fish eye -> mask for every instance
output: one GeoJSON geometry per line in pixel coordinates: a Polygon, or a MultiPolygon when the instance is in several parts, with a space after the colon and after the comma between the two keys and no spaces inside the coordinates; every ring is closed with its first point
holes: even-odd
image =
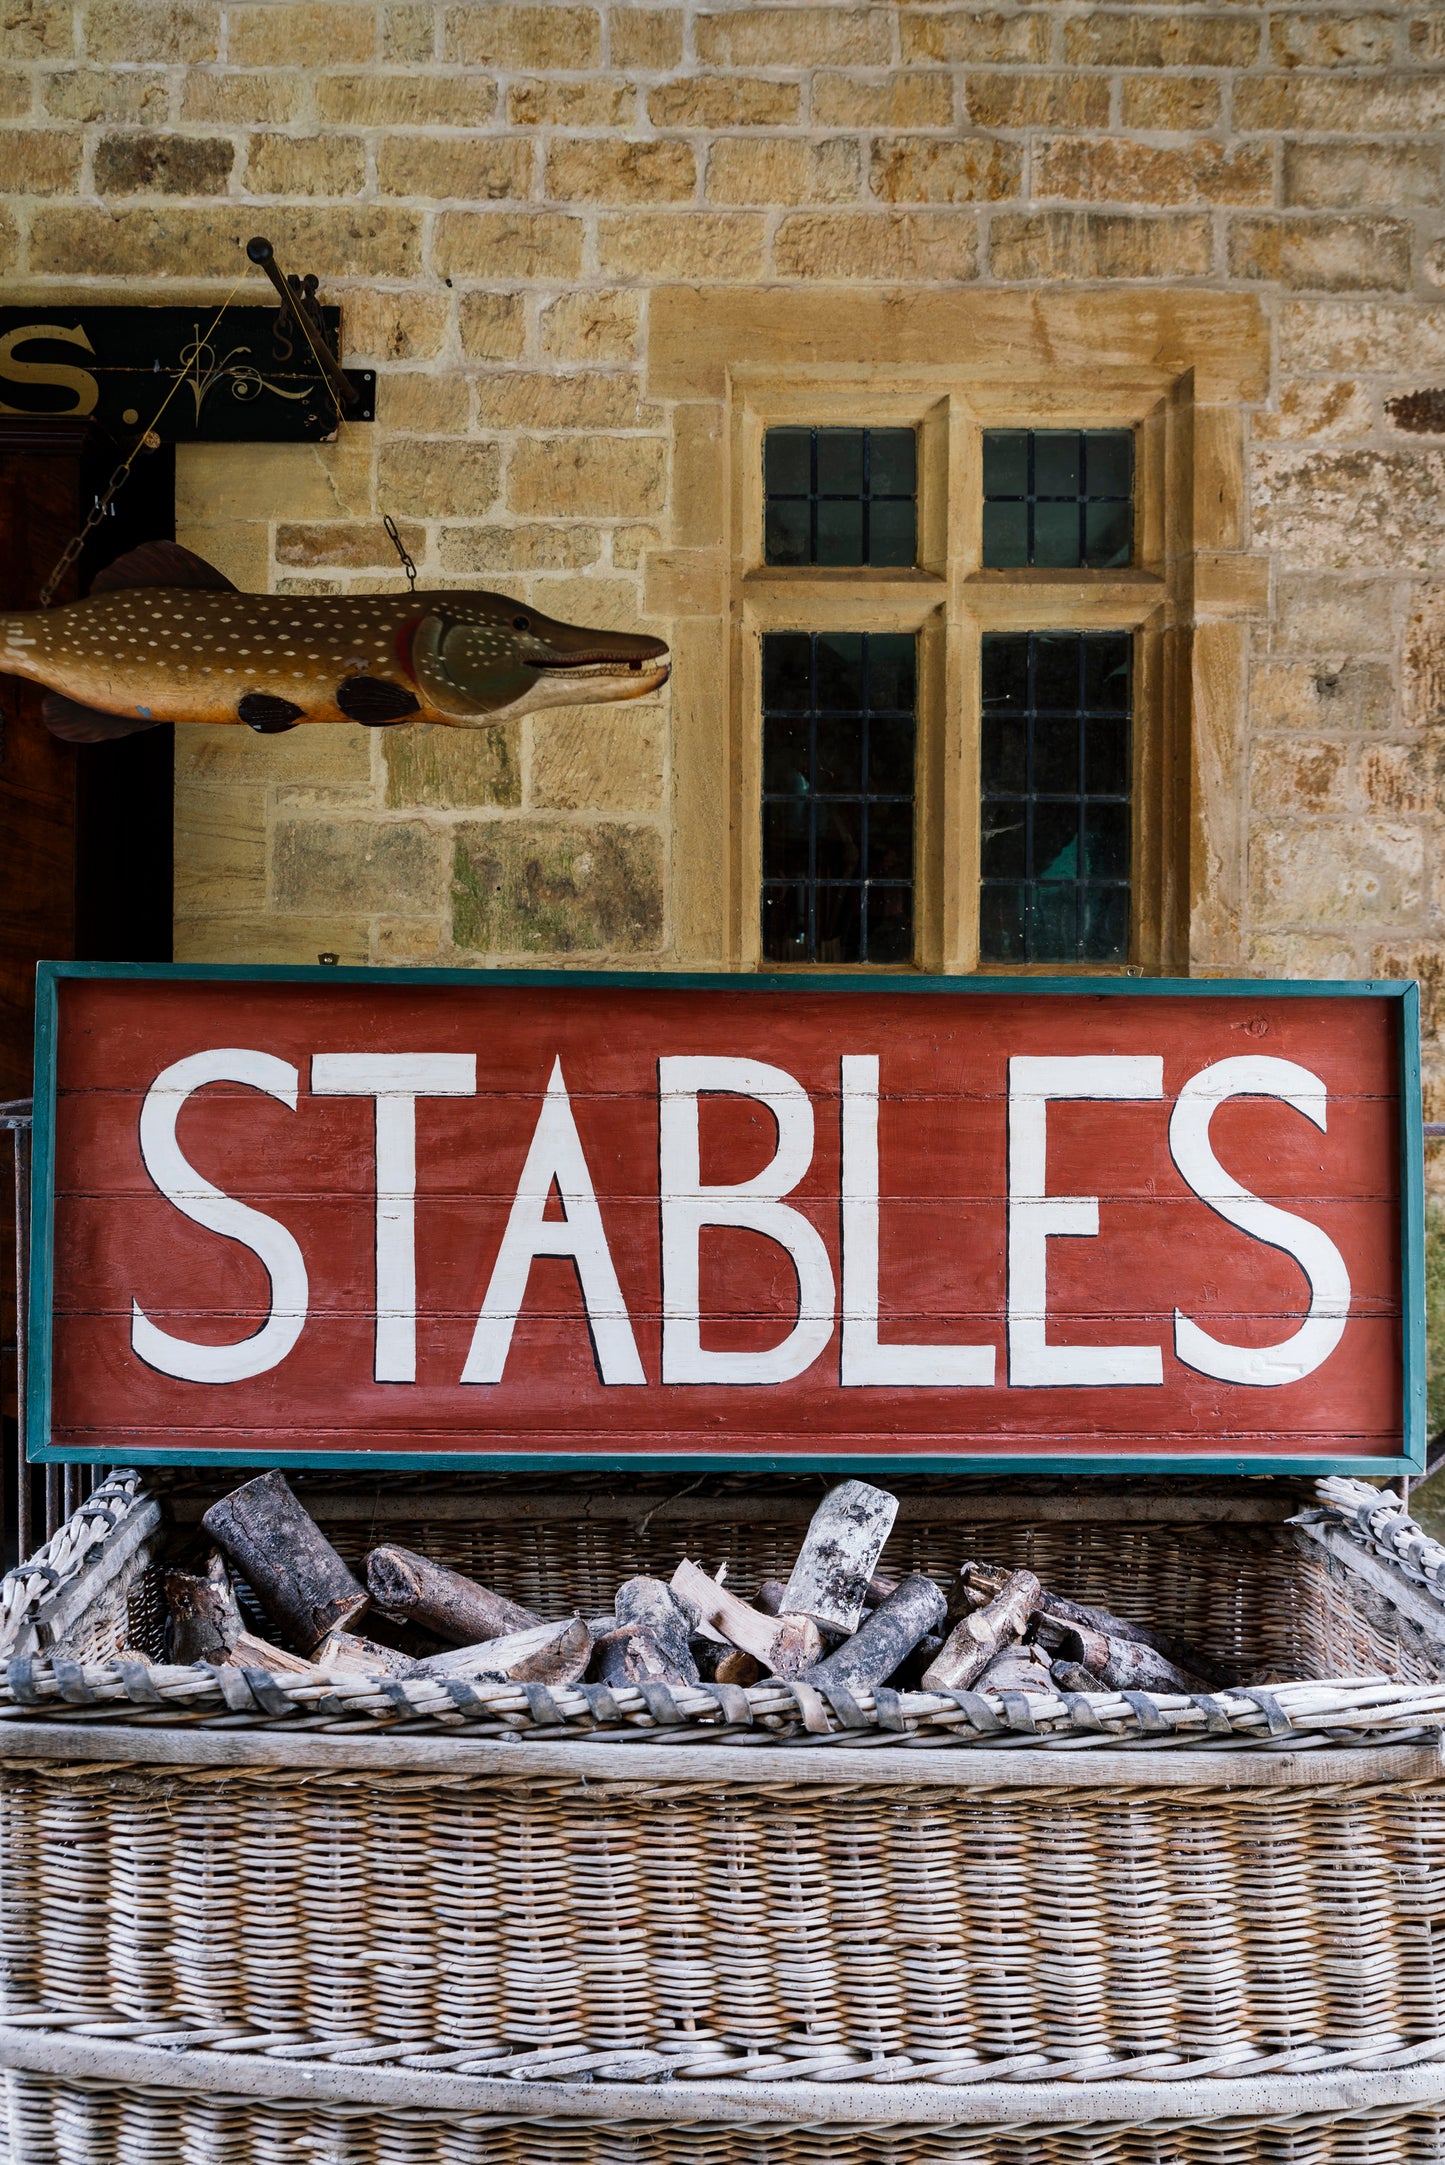
{"type": "Polygon", "coordinates": [[[530,619],[525,615],[518,615],[512,619],[512,627],[520,631],[530,630],[530,619]]]}

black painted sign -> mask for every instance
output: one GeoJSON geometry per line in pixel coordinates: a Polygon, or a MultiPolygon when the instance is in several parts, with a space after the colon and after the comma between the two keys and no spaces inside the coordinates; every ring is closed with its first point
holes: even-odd
{"type": "MultiPolygon", "coordinates": [[[[95,419],[118,435],[154,427],[164,441],[316,442],[333,437],[337,426],[337,400],[293,323],[274,308],[230,308],[216,325],[213,307],[120,307],[0,308],[0,414],[95,419]]],[[[345,418],[366,421],[374,419],[375,377],[370,370],[347,370],[347,377],[359,396],[345,418]]],[[[339,340],[340,310],[322,311],[333,351],[339,340]]]]}

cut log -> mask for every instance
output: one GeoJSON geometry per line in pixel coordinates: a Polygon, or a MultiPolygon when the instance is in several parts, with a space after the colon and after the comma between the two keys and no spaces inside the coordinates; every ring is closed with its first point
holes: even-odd
{"type": "Polygon", "coordinates": [[[414,1622],[452,1645],[469,1645],[531,1629],[544,1619],[467,1577],[405,1548],[386,1545],[372,1549],[366,1561],[367,1584],[371,1600],[392,1619],[414,1622]]]}
{"type": "Polygon", "coordinates": [[[673,1574],[670,1590],[699,1627],[710,1627],[737,1648],[752,1655],[766,1671],[785,1677],[797,1676],[822,1654],[822,1636],[813,1620],[791,1615],[768,1616],[723,1589],[694,1563],[686,1559],[673,1574]]]}
{"type": "Polygon", "coordinates": [[[741,1650],[729,1647],[720,1654],[714,1666],[713,1680],[721,1684],[746,1687],[759,1681],[763,1673],[761,1664],[751,1655],[741,1650]]]}
{"type": "Polygon", "coordinates": [[[753,1598],[753,1606],[768,1615],[776,1617],[783,1613],[785,1598],[787,1590],[785,1582],[774,1580],[765,1580],[759,1586],[753,1598]]]}
{"type": "Polygon", "coordinates": [[[213,1549],[208,1558],[204,1577],[173,1569],[165,1573],[163,1584],[171,1628],[170,1659],[181,1666],[197,1662],[223,1663],[245,1627],[222,1555],[213,1549]]]}
{"type": "Polygon", "coordinates": [[[1001,1650],[1021,1638],[1041,1595],[1040,1582],[1032,1571],[1022,1570],[1009,1574],[990,1603],[965,1615],[957,1624],[921,1681],[925,1690],[968,1689],[1001,1650]]]}
{"type": "Polygon", "coordinates": [[[680,1674],[671,1648],[649,1626],[639,1623],[626,1623],[595,1641],[589,1675],[596,1681],[610,1685],[652,1682],[675,1684],[699,1681],[697,1666],[688,1656],[689,1675],[680,1674]]]}
{"type": "Polygon", "coordinates": [[[886,1575],[876,1574],[869,1580],[865,1595],[865,1605],[870,1608],[876,1608],[891,1596],[900,1582],[886,1575]]]}
{"type": "Polygon", "coordinates": [[[630,1626],[648,1633],[665,1665],[660,1681],[697,1684],[700,1675],[688,1645],[693,1619],[664,1581],[642,1574],[623,1583],[617,1590],[616,1609],[619,1630],[630,1626]]]}
{"type": "Polygon", "coordinates": [[[919,1574],[904,1579],[889,1598],[872,1612],[853,1637],[807,1669],[803,1680],[820,1688],[840,1687],[851,1692],[867,1691],[887,1680],[924,1636],[935,1629],[946,1615],[946,1600],[940,1587],[931,1579],[919,1574]]]}
{"type": "Polygon", "coordinates": [[[419,1664],[415,1659],[369,1638],[337,1629],[328,1634],[317,1651],[317,1665],[331,1673],[343,1674],[409,1676],[417,1673],[419,1664]]]}
{"type": "Polygon", "coordinates": [[[234,1490],[205,1513],[201,1522],[236,1571],[245,1579],[268,1616],[288,1639],[309,1654],[333,1628],[346,1628],[364,1613],[370,1599],[333,1546],[298,1502],[281,1472],[270,1471],[234,1490]]]}
{"type": "MultiPolygon", "coordinates": [[[[1140,1627],[1103,1609],[1079,1604],[1043,1586],[1040,1590],[1039,1611],[1051,1624],[1083,1627],[1112,1638],[1151,1644],[1150,1635],[1140,1627]]],[[[960,1597],[959,1614],[965,1602],[977,1608],[993,1599],[1009,1574],[998,1568],[971,1562],[961,1566],[958,1583],[960,1597]]]]}
{"type": "Polygon", "coordinates": [[[1191,1693],[1209,1688],[1202,1680],[1182,1669],[1153,1646],[1078,1630],[1065,1631],[1058,1651],[1063,1662],[1087,1668],[1102,1686],[1118,1689],[1191,1693]]]}
{"type": "Polygon", "coordinates": [[[580,1616],[560,1622],[540,1624],[527,1630],[429,1657],[417,1664],[414,1674],[472,1680],[509,1680],[561,1685],[579,1681],[586,1672],[593,1644],[587,1625],[580,1616]]]}
{"type": "Polygon", "coordinates": [[[240,1668],[258,1668],[277,1675],[312,1674],[316,1665],[313,1661],[302,1659],[268,1641],[243,1631],[232,1645],[221,1666],[240,1668]]]}
{"type": "Polygon", "coordinates": [[[856,1632],[863,1614],[867,1589],[898,1511],[898,1498],[861,1480],[848,1480],[827,1493],[814,1515],[787,1584],[780,1613],[809,1617],[823,1629],[846,1635],[856,1632]]]}
{"type": "Polygon", "coordinates": [[[1044,1650],[1032,1642],[1017,1642],[997,1654],[971,1687],[979,1691],[1017,1690],[1032,1694],[1052,1694],[1055,1688],[1051,1666],[1044,1650]]]}

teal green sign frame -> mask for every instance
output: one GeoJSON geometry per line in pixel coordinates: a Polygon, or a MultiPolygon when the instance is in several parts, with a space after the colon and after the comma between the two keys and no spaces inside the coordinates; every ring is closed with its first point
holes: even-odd
{"type": "MultiPolygon", "coordinates": [[[[192,1452],[185,1455],[144,1448],[58,1448],[50,1442],[57,1019],[60,986],[68,980],[264,984],[591,987],[744,991],[759,998],[808,993],[1058,995],[1122,998],[1380,998],[1395,1006],[1400,1119],[1401,1286],[1403,1378],[1401,1457],[1167,1456],[1125,1453],[1080,1457],[962,1452],[950,1459],[905,1453],[847,1461],[847,1471],[1092,1474],[1269,1475],[1420,1475],[1425,1468],[1426,1416],[1423,1145],[1418,988],[1414,982],[1100,977],[940,977],[909,973],[753,974],[569,971],[41,962],[37,977],[26,1435],[28,1461],[331,1468],[359,1473],[389,1470],[620,1470],[617,1453],[336,1453],[192,1452]]],[[[833,1471],[840,1462],[830,1456],[742,1457],[627,1453],[626,1466],[657,1470],[833,1471]]]]}

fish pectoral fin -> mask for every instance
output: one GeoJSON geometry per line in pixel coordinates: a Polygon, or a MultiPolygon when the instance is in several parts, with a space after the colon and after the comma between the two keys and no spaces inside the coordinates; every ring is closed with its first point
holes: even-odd
{"type": "Polygon", "coordinates": [[[55,692],[46,692],[41,704],[42,719],[51,734],[64,741],[76,744],[96,744],[126,737],[162,726],[155,720],[115,715],[83,705],[55,692]]]}
{"type": "Polygon", "coordinates": [[[295,727],[305,710],[283,696],[252,691],[241,696],[237,710],[239,719],[254,731],[265,734],[281,733],[295,727]]]}
{"type": "Polygon", "coordinates": [[[420,712],[420,701],[404,687],[390,681],[362,675],[345,679],[336,692],[336,704],[348,719],[370,726],[388,726],[408,719],[420,712]]]}
{"type": "Polygon", "coordinates": [[[233,583],[198,555],[174,541],[152,541],[131,549],[99,572],[91,582],[90,597],[111,592],[149,587],[182,588],[206,591],[238,592],[233,583]]]}

